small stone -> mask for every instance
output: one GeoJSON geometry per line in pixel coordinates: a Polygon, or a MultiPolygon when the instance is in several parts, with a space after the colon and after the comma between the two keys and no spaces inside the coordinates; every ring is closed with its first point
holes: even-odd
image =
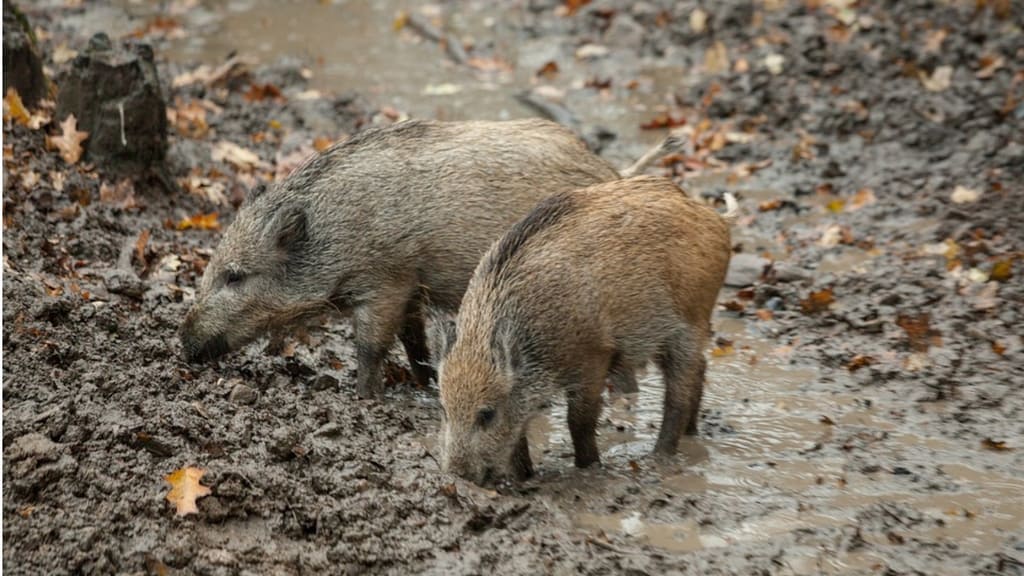
{"type": "Polygon", "coordinates": [[[237,382],[232,388],[227,399],[233,403],[246,405],[254,403],[258,397],[258,392],[243,383],[237,382]]]}

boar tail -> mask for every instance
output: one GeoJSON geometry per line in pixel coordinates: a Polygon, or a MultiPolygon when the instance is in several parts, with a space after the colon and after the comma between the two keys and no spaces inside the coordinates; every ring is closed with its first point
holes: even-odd
{"type": "Polygon", "coordinates": [[[673,152],[683,146],[683,139],[670,135],[657,145],[649,150],[631,166],[620,171],[620,175],[623,179],[632,177],[638,175],[659,158],[664,155],[673,152]]]}
{"type": "Polygon", "coordinates": [[[735,223],[739,214],[739,205],[734,195],[730,193],[726,192],[723,196],[726,206],[726,212],[721,215],[730,225],[735,223]]]}

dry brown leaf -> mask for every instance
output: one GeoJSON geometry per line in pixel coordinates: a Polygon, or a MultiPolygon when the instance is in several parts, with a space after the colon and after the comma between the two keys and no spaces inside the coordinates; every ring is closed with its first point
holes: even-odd
{"type": "Polygon", "coordinates": [[[179,20],[173,17],[162,15],[158,15],[144,25],[132,32],[129,36],[135,38],[142,38],[148,36],[161,36],[170,39],[177,39],[185,37],[185,33],[179,20]]]}
{"type": "Polygon", "coordinates": [[[939,53],[942,44],[950,32],[945,29],[937,29],[929,32],[926,37],[924,49],[925,53],[939,53]]]}
{"type": "Polygon", "coordinates": [[[268,83],[260,84],[252,83],[248,91],[242,95],[247,102],[254,102],[268,100],[272,100],[276,102],[284,102],[285,98],[279,88],[272,84],[268,83]]]}
{"type": "Polygon", "coordinates": [[[211,494],[211,489],[200,484],[200,480],[205,473],[205,470],[193,467],[186,467],[175,471],[165,477],[165,481],[169,483],[172,488],[166,496],[167,500],[176,506],[176,515],[183,516],[199,512],[196,503],[197,499],[211,494]]]}
{"type": "Polygon", "coordinates": [[[211,154],[212,159],[219,162],[224,161],[234,165],[241,170],[251,170],[258,167],[264,167],[264,164],[256,153],[235,144],[232,142],[223,140],[214,144],[211,154]]]}
{"type": "Polygon", "coordinates": [[[150,232],[147,228],[140,232],[135,244],[135,255],[138,262],[145,268],[146,264],[145,252],[150,236],[150,232]]]}
{"type": "Polygon", "coordinates": [[[993,266],[989,276],[989,280],[994,280],[1000,282],[1005,282],[1012,277],[1012,265],[1013,261],[1011,257],[1006,259],[997,261],[993,266]]]}
{"type": "Polygon", "coordinates": [[[202,214],[197,214],[187,218],[184,218],[175,225],[177,230],[197,229],[198,230],[219,230],[220,225],[217,212],[202,214]]]}
{"type": "Polygon", "coordinates": [[[934,92],[940,92],[949,88],[951,84],[954,70],[951,66],[939,66],[933,71],[931,75],[926,74],[922,71],[918,71],[918,78],[926,90],[934,92]]]}
{"type": "Polygon", "coordinates": [[[671,128],[682,126],[686,124],[686,119],[680,116],[676,117],[666,113],[664,114],[659,114],[649,121],[640,125],[641,129],[648,130],[671,128]]]}
{"type": "Polygon", "coordinates": [[[835,300],[831,287],[820,290],[811,292],[806,299],[802,300],[800,304],[802,310],[804,314],[815,314],[827,310],[835,300]]]}
{"type": "Polygon", "coordinates": [[[936,335],[930,326],[930,317],[929,313],[926,312],[913,315],[907,314],[898,314],[896,324],[902,328],[907,335],[912,350],[916,352],[926,352],[934,340],[936,335]]]}
{"type": "Polygon", "coordinates": [[[107,182],[102,182],[100,186],[99,195],[101,201],[121,206],[124,209],[133,208],[137,206],[134,193],[134,186],[130,178],[125,178],[113,185],[107,182]]]}
{"type": "Polygon", "coordinates": [[[1007,446],[1005,441],[997,441],[990,438],[985,438],[981,443],[983,448],[994,451],[1010,451],[1014,449],[1008,446],[1007,446]]]}
{"type": "Polygon", "coordinates": [[[536,76],[543,77],[550,80],[556,77],[559,72],[559,65],[554,61],[548,61],[536,72],[536,76]]]}
{"type": "Polygon", "coordinates": [[[869,366],[875,363],[875,358],[871,356],[858,354],[849,361],[846,366],[847,369],[852,372],[856,371],[864,367],[869,366]]]}
{"type": "Polygon", "coordinates": [[[987,79],[992,77],[996,71],[1004,65],[1004,58],[1000,55],[986,54],[979,59],[979,69],[975,76],[979,79],[987,79]]]}
{"type": "Polygon", "coordinates": [[[591,2],[591,0],[565,0],[564,4],[566,8],[566,15],[570,16],[574,15],[577,11],[591,2]]]}
{"type": "Polygon", "coordinates": [[[868,205],[874,204],[877,200],[877,199],[872,189],[868,188],[863,188],[857,191],[846,207],[846,211],[856,211],[868,205]]]}
{"type": "Polygon", "coordinates": [[[48,147],[59,150],[61,157],[69,164],[75,164],[80,159],[83,152],[81,142],[88,138],[88,133],[77,131],[77,120],[73,114],[69,114],[65,121],[60,124],[62,131],[61,136],[47,136],[46,141],[48,147]]]}
{"type": "Polygon", "coordinates": [[[333,142],[330,138],[324,137],[316,137],[313,142],[313,148],[318,152],[322,152],[331,146],[333,142]]]}
{"type": "Polygon", "coordinates": [[[7,90],[3,101],[4,105],[4,120],[10,118],[22,125],[28,125],[30,120],[31,116],[27,109],[24,105],[17,91],[12,87],[7,90]]]}

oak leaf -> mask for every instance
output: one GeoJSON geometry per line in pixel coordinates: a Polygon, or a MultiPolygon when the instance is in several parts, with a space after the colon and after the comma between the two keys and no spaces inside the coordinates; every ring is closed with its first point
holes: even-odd
{"type": "Polygon", "coordinates": [[[164,478],[172,487],[166,496],[167,500],[176,506],[176,515],[183,516],[199,512],[196,503],[197,499],[211,494],[211,489],[200,484],[200,480],[205,473],[205,470],[193,467],[187,467],[176,470],[164,478]]]}
{"type": "Polygon", "coordinates": [[[59,150],[61,157],[69,164],[74,164],[80,159],[83,152],[81,142],[87,139],[89,134],[85,132],[81,132],[77,130],[77,120],[73,114],[69,114],[65,120],[60,125],[63,133],[59,136],[47,136],[46,140],[48,147],[59,150]]]}

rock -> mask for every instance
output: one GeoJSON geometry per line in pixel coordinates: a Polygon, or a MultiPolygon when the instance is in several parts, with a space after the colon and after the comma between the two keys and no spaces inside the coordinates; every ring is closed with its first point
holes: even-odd
{"type": "Polygon", "coordinates": [[[269,453],[281,460],[286,460],[296,457],[296,450],[299,446],[300,435],[294,430],[286,427],[282,427],[275,430],[271,435],[267,442],[266,448],[269,453]]]}
{"type": "Polygon", "coordinates": [[[231,402],[244,405],[253,404],[258,398],[258,392],[240,381],[238,381],[232,388],[229,394],[228,398],[231,402]]]}
{"type": "Polygon", "coordinates": [[[135,299],[141,299],[147,290],[147,286],[134,272],[118,268],[106,271],[103,276],[103,280],[106,287],[110,293],[122,295],[135,299]]]}
{"type": "Polygon", "coordinates": [[[627,14],[620,13],[614,16],[610,25],[604,35],[604,41],[613,46],[632,48],[639,48],[645,36],[645,29],[627,14]]]}
{"type": "Polygon", "coordinates": [[[22,12],[11,2],[4,0],[3,5],[3,87],[5,95],[8,88],[15,88],[25,106],[33,107],[45,96],[48,90],[48,84],[42,69],[42,62],[31,27],[22,12]]]}
{"type": "Polygon", "coordinates": [[[59,82],[56,120],[62,120],[73,113],[78,121],[78,129],[90,134],[85,143],[86,158],[115,173],[133,175],[144,169],[163,166],[167,145],[167,122],[166,111],[151,46],[130,42],[116,47],[107,36],[101,33],[91,39],[88,47],[74,59],[69,70],[59,82]]]}
{"type": "Polygon", "coordinates": [[[736,287],[744,287],[749,286],[760,280],[766,267],[770,265],[771,261],[756,255],[747,253],[739,253],[732,256],[725,281],[725,286],[736,287]]]}
{"type": "Polygon", "coordinates": [[[775,262],[772,267],[771,277],[774,281],[783,283],[794,282],[807,282],[813,280],[813,272],[803,268],[782,262],[775,262]]]}

